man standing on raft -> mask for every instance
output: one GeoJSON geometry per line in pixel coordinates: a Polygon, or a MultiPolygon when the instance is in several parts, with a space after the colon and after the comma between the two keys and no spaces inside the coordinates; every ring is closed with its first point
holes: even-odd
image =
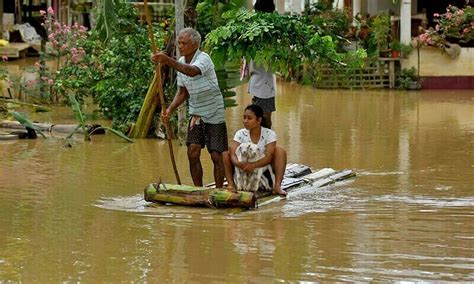
{"type": "Polygon", "coordinates": [[[190,171],[195,186],[203,186],[203,171],[200,159],[201,149],[206,145],[214,165],[214,176],[216,187],[223,188],[224,174],[224,167],[222,153],[228,149],[227,132],[224,114],[224,100],[219,88],[213,62],[208,54],[199,50],[201,37],[197,31],[191,28],[185,28],[180,31],[178,38],[178,48],[181,56],[178,61],[161,52],[153,53],[152,60],[155,64],[159,63],[167,65],[177,70],[177,82],[178,90],[172,102],[163,114],[163,119],[168,121],[173,111],[187,99],[189,99],[189,113],[191,117],[189,124],[186,145],[190,171]]]}

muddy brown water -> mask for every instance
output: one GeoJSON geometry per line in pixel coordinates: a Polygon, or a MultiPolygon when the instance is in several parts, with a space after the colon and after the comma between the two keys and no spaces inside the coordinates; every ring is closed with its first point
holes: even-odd
{"type": "MultiPolygon", "coordinates": [[[[473,157],[474,131],[474,101],[472,93],[467,91],[432,91],[412,92],[368,91],[328,91],[279,82],[276,113],[274,122],[279,144],[287,148],[289,161],[306,164],[316,169],[325,167],[354,169],[358,174],[355,179],[250,211],[226,210],[151,205],[145,202],[142,195],[145,185],[158,179],[175,182],[165,141],[138,140],[133,144],[127,144],[112,136],[94,136],[90,143],[75,139],[72,148],[65,147],[62,139],[39,139],[31,141],[0,141],[0,281],[14,281],[48,283],[63,281],[96,283],[107,282],[248,283],[301,282],[474,281],[474,161],[473,157]]],[[[229,136],[242,126],[242,109],[250,100],[243,86],[237,90],[239,107],[226,110],[229,136]]],[[[175,152],[182,181],[190,184],[185,147],[175,144],[175,152]]],[[[38,120],[70,119],[69,110],[64,109],[52,114],[38,114],[38,120]]],[[[206,182],[212,181],[212,165],[207,152],[202,153],[206,182]]]]}

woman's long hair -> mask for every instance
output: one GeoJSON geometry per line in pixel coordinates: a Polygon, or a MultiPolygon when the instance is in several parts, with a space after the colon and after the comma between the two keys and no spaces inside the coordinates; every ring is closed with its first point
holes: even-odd
{"type": "Polygon", "coordinates": [[[268,128],[268,126],[264,117],[264,113],[263,109],[259,106],[255,104],[250,104],[245,108],[245,112],[247,110],[249,110],[255,114],[257,118],[261,118],[261,123],[259,124],[263,127],[268,128]]]}

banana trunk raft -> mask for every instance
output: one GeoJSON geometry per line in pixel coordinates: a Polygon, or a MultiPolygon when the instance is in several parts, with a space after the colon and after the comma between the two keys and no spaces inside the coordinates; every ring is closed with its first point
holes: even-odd
{"type": "MultiPolygon", "coordinates": [[[[174,204],[192,206],[197,206],[215,208],[229,208],[233,207],[252,208],[280,200],[280,196],[273,195],[269,192],[258,191],[257,193],[242,191],[233,192],[225,189],[214,188],[212,184],[205,187],[198,187],[186,185],[179,185],[163,183],[151,183],[144,188],[144,197],[146,201],[167,204],[174,204]]],[[[307,166],[298,164],[288,164],[286,168],[285,175],[282,184],[282,188],[288,192],[288,196],[301,192],[313,191],[324,186],[338,182],[356,176],[353,170],[345,170],[337,171],[331,168],[325,168],[315,171],[307,166]]]]}

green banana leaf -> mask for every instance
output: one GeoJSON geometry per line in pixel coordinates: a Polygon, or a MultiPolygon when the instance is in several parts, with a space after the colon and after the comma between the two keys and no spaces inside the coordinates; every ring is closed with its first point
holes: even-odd
{"type": "Polygon", "coordinates": [[[224,106],[225,108],[234,107],[238,105],[235,99],[229,99],[225,98],[224,101],[224,106]]]}
{"type": "Polygon", "coordinates": [[[97,22],[95,28],[98,33],[99,37],[102,42],[107,42],[111,38],[113,33],[116,28],[117,19],[116,4],[114,0],[99,0],[96,5],[98,14],[97,17],[97,22]]]}
{"type": "Polygon", "coordinates": [[[13,111],[8,112],[19,122],[24,126],[32,129],[36,131],[44,138],[46,138],[46,137],[40,129],[34,125],[33,124],[25,115],[19,112],[13,111]]]}
{"type": "MultiPolygon", "coordinates": [[[[81,107],[74,95],[69,95],[68,97],[72,108],[77,120],[79,123],[79,127],[83,129],[84,134],[84,138],[85,142],[90,140],[90,135],[87,130],[86,125],[85,118],[81,110],[81,107]]],[[[77,131],[77,127],[68,137],[70,138],[77,131]]]]}
{"type": "Polygon", "coordinates": [[[234,97],[236,96],[236,92],[234,91],[222,91],[222,94],[225,99],[227,98],[234,97]]]}
{"type": "Polygon", "coordinates": [[[72,108],[77,120],[78,121],[80,126],[83,130],[86,134],[87,133],[85,119],[83,114],[82,113],[80,105],[76,99],[74,95],[69,95],[68,97],[72,108]]]}
{"type": "Polygon", "coordinates": [[[100,129],[102,129],[107,130],[111,132],[117,136],[127,141],[128,142],[133,143],[134,141],[125,135],[121,132],[115,129],[108,127],[103,126],[95,129],[90,133],[92,136],[92,133],[100,129]]]}

